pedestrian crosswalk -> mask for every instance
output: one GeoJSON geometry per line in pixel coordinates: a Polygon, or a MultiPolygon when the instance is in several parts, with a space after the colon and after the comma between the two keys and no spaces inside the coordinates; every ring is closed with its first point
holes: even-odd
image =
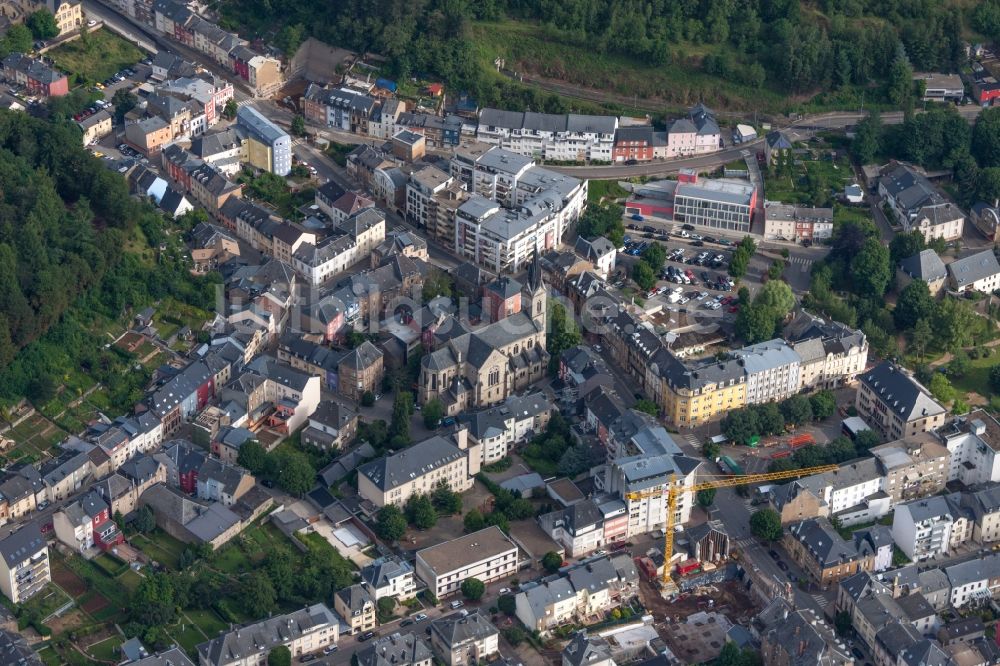
{"type": "Polygon", "coordinates": [[[732,541],[732,545],[736,547],[741,549],[745,549],[749,546],[754,545],[755,541],[752,537],[744,537],[732,541]]]}
{"type": "Polygon", "coordinates": [[[254,102],[254,98],[248,98],[241,100],[237,101],[237,107],[242,107],[250,105],[254,102]]]}
{"type": "Polygon", "coordinates": [[[701,443],[698,437],[692,433],[687,433],[683,435],[684,440],[694,448],[697,449],[701,449],[701,443]]]}
{"type": "Polygon", "coordinates": [[[827,599],[820,594],[811,594],[807,595],[814,600],[820,608],[825,609],[828,603],[827,599]]]}
{"type": "Polygon", "coordinates": [[[814,260],[809,258],[798,256],[792,256],[790,259],[790,263],[794,265],[799,265],[801,272],[807,272],[811,267],[814,261],[814,260]]]}

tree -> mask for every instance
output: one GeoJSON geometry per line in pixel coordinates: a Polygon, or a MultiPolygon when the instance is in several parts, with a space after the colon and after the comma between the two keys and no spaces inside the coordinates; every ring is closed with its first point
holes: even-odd
{"type": "Polygon", "coordinates": [[[644,249],[641,255],[641,259],[655,272],[661,270],[666,260],[666,250],[660,243],[652,243],[644,249]]]}
{"type": "Polygon", "coordinates": [[[293,136],[302,137],[306,136],[307,133],[304,116],[296,114],[293,118],[290,125],[290,130],[293,136]]]}
{"type": "Polygon", "coordinates": [[[553,551],[549,551],[542,557],[541,562],[542,566],[550,573],[554,573],[558,571],[561,566],[563,561],[561,556],[557,553],[553,551]]]}
{"type": "Polygon", "coordinates": [[[433,429],[437,428],[444,414],[444,405],[438,398],[432,398],[425,403],[422,409],[422,414],[425,426],[429,429],[433,429]]]}
{"type": "Polygon", "coordinates": [[[710,507],[714,501],[716,490],[715,488],[709,488],[699,491],[697,494],[697,498],[698,504],[704,508],[710,507]]]}
{"type": "Polygon", "coordinates": [[[176,596],[172,577],[165,573],[153,573],[143,578],[130,600],[130,618],[145,628],[171,624],[175,620],[177,611],[176,596]]]}
{"type": "Polygon", "coordinates": [[[877,432],[866,429],[858,433],[855,437],[854,443],[855,449],[859,455],[865,455],[872,447],[877,446],[881,443],[881,439],[877,432]]]}
{"type": "Polygon", "coordinates": [[[935,398],[940,402],[944,404],[950,403],[956,397],[956,391],[946,376],[940,372],[934,372],[928,387],[935,398]]]}
{"type": "Polygon", "coordinates": [[[388,542],[394,542],[399,540],[404,536],[407,525],[407,521],[401,510],[397,506],[389,504],[385,506],[379,511],[376,522],[375,531],[380,538],[388,542]]]}
{"type": "Polygon", "coordinates": [[[267,615],[274,609],[277,599],[277,595],[271,582],[263,572],[258,571],[247,576],[243,579],[240,587],[239,596],[240,602],[251,617],[263,617],[267,615]]]}
{"type": "Polygon", "coordinates": [[[711,460],[715,460],[719,455],[721,451],[721,447],[719,445],[709,441],[703,445],[703,454],[706,459],[711,460]]]}
{"type": "Polygon", "coordinates": [[[485,592],[485,585],[480,579],[473,577],[465,579],[462,583],[461,588],[461,592],[466,599],[473,601],[479,600],[485,592]]]}
{"type": "Polygon", "coordinates": [[[389,427],[389,435],[393,442],[393,446],[396,447],[397,441],[401,441],[403,446],[410,444],[410,432],[409,428],[413,405],[412,394],[407,390],[400,390],[397,385],[393,406],[392,417],[389,427]]]}
{"type": "Polygon", "coordinates": [[[267,463],[267,453],[261,444],[255,440],[250,440],[245,442],[240,446],[236,463],[254,475],[260,475],[265,468],[267,463]]]}
{"type": "Polygon", "coordinates": [[[807,423],[811,421],[813,417],[813,412],[810,399],[804,395],[798,394],[788,398],[780,404],[780,408],[785,421],[790,424],[799,425],[807,423]]]}
{"type": "Polygon", "coordinates": [[[513,616],[516,611],[516,600],[514,595],[510,594],[504,594],[497,598],[497,606],[499,610],[509,616],[513,616]]]}
{"type": "Polygon", "coordinates": [[[934,310],[935,302],[930,293],[929,288],[926,282],[918,279],[911,282],[902,290],[892,314],[895,325],[901,331],[909,330],[920,320],[928,318],[934,310]]]}
{"type": "Polygon", "coordinates": [[[744,408],[731,411],[723,418],[721,425],[722,431],[734,444],[745,444],[753,437],[759,435],[760,427],[756,411],[744,408]]]}
{"type": "Polygon", "coordinates": [[[550,325],[546,340],[546,348],[550,355],[549,373],[555,377],[558,369],[559,359],[563,351],[580,343],[581,337],[580,331],[564,306],[557,302],[551,302],[547,319],[550,325]]]}
{"type": "Polygon", "coordinates": [[[464,528],[466,533],[472,533],[480,530],[486,527],[486,522],[481,512],[477,509],[473,508],[464,516],[464,528]]]}
{"type": "Polygon", "coordinates": [[[814,419],[821,421],[827,419],[835,413],[837,408],[835,396],[830,390],[823,390],[818,392],[810,397],[810,405],[812,409],[814,419]]]}
{"type": "Polygon", "coordinates": [[[874,111],[858,123],[854,139],[851,146],[851,151],[856,161],[863,165],[872,163],[881,151],[881,146],[883,131],[880,117],[877,111],[874,111]]]}
{"type": "Polygon", "coordinates": [[[59,35],[59,27],[52,13],[44,9],[39,9],[27,17],[26,24],[35,40],[49,40],[59,35]]]}
{"type": "Polygon", "coordinates": [[[344,345],[351,349],[355,349],[363,344],[368,339],[366,335],[360,331],[353,329],[344,334],[344,345]]]}
{"type": "Polygon", "coordinates": [[[640,261],[633,265],[631,276],[633,280],[642,291],[647,291],[653,288],[656,283],[656,277],[654,271],[646,262],[640,261]]]}
{"type": "Polygon", "coordinates": [[[140,508],[133,523],[135,528],[138,532],[143,534],[151,532],[156,528],[155,518],[153,510],[147,505],[140,508]]]}
{"type": "Polygon", "coordinates": [[[277,482],[282,489],[295,496],[301,496],[310,490],[315,485],[316,471],[306,455],[298,451],[288,451],[281,456],[277,482]]]}
{"type": "Polygon", "coordinates": [[[614,203],[598,204],[591,203],[586,209],[577,224],[577,231],[580,236],[590,240],[602,236],[606,237],[615,247],[620,247],[624,241],[624,227],[622,223],[623,207],[614,203]]]}
{"type": "Polygon", "coordinates": [[[561,475],[570,477],[574,477],[581,473],[590,469],[594,463],[589,447],[582,445],[572,445],[565,450],[559,459],[558,470],[561,475]]]}
{"type": "MultiPolygon", "coordinates": [[[[826,445],[826,447],[822,450],[825,455],[825,462],[836,464],[855,458],[857,455],[855,443],[845,436],[838,436],[826,445]]],[[[803,465],[804,467],[809,465],[803,465]]]]}
{"type": "Polygon", "coordinates": [[[947,365],[947,374],[952,377],[960,378],[967,374],[971,368],[971,363],[968,354],[963,350],[959,349],[953,354],[953,358],[947,365]]]}
{"type": "Polygon", "coordinates": [[[926,245],[923,233],[918,230],[910,231],[912,232],[896,234],[890,243],[890,256],[892,264],[896,265],[902,260],[913,256],[925,249],[926,245]]]}
{"type": "Polygon", "coordinates": [[[429,271],[422,288],[422,299],[424,304],[428,303],[434,299],[443,296],[449,298],[453,297],[454,288],[450,276],[442,270],[434,268],[429,271]]]}
{"type": "Polygon", "coordinates": [[[26,391],[26,396],[35,406],[41,406],[49,402],[55,397],[57,388],[55,380],[49,375],[42,375],[29,380],[26,391]]]}
{"type": "Polygon", "coordinates": [[[223,109],[223,116],[228,119],[231,120],[235,118],[237,114],[238,110],[238,105],[235,99],[230,98],[226,103],[223,109]]]}
{"type": "Polygon", "coordinates": [[[132,93],[126,88],[121,88],[115,92],[112,98],[112,104],[114,107],[115,124],[122,124],[127,113],[134,109],[138,102],[138,97],[132,93]]]}
{"type": "Polygon", "coordinates": [[[926,319],[922,319],[917,321],[911,331],[910,342],[913,352],[918,358],[922,358],[933,337],[933,333],[931,329],[930,325],[926,319]]]}
{"type": "Polygon", "coordinates": [[[452,491],[449,484],[445,479],[439,480],[432,493],[431,499],[434,507],[437,511],[447,515],[453,515],[461,512],[462,506],[461,496],[457,493],[452,491]]]}
{"type": "Polygon", "coordinates": [[[913,82],[913,69],[900,44],[900,49],[891,65],[888,78],[888,95],[892,104],[905,110],[912,108],[914,87],[913,82]]]}
{"type": "Polygon", "coordinates": [[[15,52],[26,53],[31,50],[33,44],[32,33],[26,25],[15,24],[8,29],[4,39],[5,44],[11,52],[15,52]]]}
{"type": "Polygon", "coordinates": [[[649,414],[655,417],[659,415],[659,409],[655,402],[648,399],[640,399],[634,404],[633,409],[649,414]]]}
{"type": "Polygon", "coordinates": [[[362,394],[361,401],[361,405],[365,407],[369,407],[373,406],[376,400],[375,395],[371,390],[367,390],[362,394]]]}
{"type": "Polygon", "coordinates": [[[773,338],[776,326],[775,313],[768,308],[754,304],[740,308],[737,315],[735,327],[736,334],[748,344],[753,344],[773,338]]]}
{"type": "Polygon", "coordinates": [[[267,659],[267,666],[291,666],[292,660],[292,656],[289,648],[283,645],[279,645],[269,651],[267,659]]]}
{"type": "Polygon", "coordinates": [[[423,494],[410,496],[405,505],[405,511],[408,521],[420,530],[429,529],[435,525],[437,521],[437,514],[429,497],[423,494]]]}
{"type": "Polygon", "coordinates": [[[1000,108],[984,108],[978,115],[972,134],[972,154],[982,168],[1000,167],[1000,108]]]}
{"type": "Polygon", "coordinates": [[[851,262],[850,272],[854,285],[855,293],[861,296],[870,296],[877,299],[881,299],[887,288],[891,277],[888,248],[877,239],[870,239],[865,242],[860,251],[851,262]]]}
{"type": "Polygon", "coordinates": [[[991,389],[996,393],[1000,393],[1000,364],[999,364],[992,367],[989,373],[989,384],[991,389]]]}
{"type": "Polygon", "coordinates": [[[766,541],[776,541],[781,538],[782,530],[780,516],[774,509],[766,508],[757,511],[751,516],[750,525],[752,533],[759,538],[766,541]]]}
{"type": "Polygon", "coordinates": [[[836,613],[834,620],[835,628],[837,634],[842,637],[848,636],[853,627],[853,621],[850,613],[846,611],[840,611],[836,613]]]}
{"type": "Polygon", "coordinates": [[[396,601],[394,597],[384,597],[377,600],[377,612],[380,623],[388,622],[393,616],[396,604],[396,601]]]}

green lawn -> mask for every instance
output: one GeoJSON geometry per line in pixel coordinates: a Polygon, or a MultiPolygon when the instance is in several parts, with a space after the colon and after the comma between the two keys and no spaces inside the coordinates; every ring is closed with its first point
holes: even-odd
{"type": "MultiPolygon", "coordinates": [[[[829,156],[830,149],[822,149],[810,146],[810,154],[793,155],[791,159],[800,163],[791,163],[785,167],[773,166],[764,173],[765,193],[768,201],[826,206],[845,185],[854,182],[854,174],[849,161],[845,157],[833,161],[829,156]],[[814,180],[825,185],[825,191],[820,195],[814,193],[812,184],[814,180]],[[817,201],[817,195],[822,199],[827,199],[817,201]]],[[[797,148],[805,144],[797,144],[797,148]]]]}
{"type": "Polygon", "coordinates": [[[63,662],[60,657],[51,646],[46,646],[36,651],[38,655],[46,666],[62,666],[63,662]]]}
{"type": "Polygon", "coordinates": [[[133,65],[143,58],[143,53],[134,45],[109,31],[101,29],[91,33],[86,37],[67,43],[49,51],[47,55],[53,59],[56,68],[70,74],[77,75],[87,82],[94,83],[103,81],[122,69],[133,65]]]}
{"type": "Polygon", "coordinates": [[[189,655],[195,655],[197,645],[206,641],[209,637],[204,634],[193,621],[182,615],[179,623],[169,626],[167,629],[168,634],[178,642],[185,650],[189,655]]]}
{"type": "Polygon", "coordinates": [[[183,543],[158,529],[151,533],[137,536],[133,538],[133,545],[140,548],[148,555],[167,567],[175,570],[179,568],[179,556],[187,546],[183,543]]]}
{"type": "Polygon", "coordinates": [[[618,184],[617,180],[588,180],[588,202],[599,202],[606,197],[609,198],[618,198],[625,197],[629,194],[618,184]]]}
{"type": "Polygon", "coordinates": [[[994,355],[986,358],[970,360],[970,368],[963,377],[951,379],[954,387],[965,392],[976,392],[988,400],[994,393],[990,387],[989,380],[989,374],[992,368],[1000,363],[1000,357],[994,355]]]}
{"type": "Polygon", "coordinates": [[[214,554],[212,562],[213,567],[228,574],[235,575],[249,571],[253,568],[253,563],[236,542],[230,542],[214,554]]]}
{"type": "Polygon", "coordinates": [[[39,593],[23,604],[26,609],[28,609],[40,619],[43,619],[62,606],[72,600],[70,596],[60,588],[53,583],[50,583],[39,593]]]}
{"type": "Polygon", "coordinates": [[[211,610],[189,610],[185,613],[190,620],[196,624],[206,636],[210,638],[215,636],[221,631],[226,629],[229,625],[221,620],[215,612],[211,610]]]}
{"type": "Polygon", "coordinates": [[[90,646],[86,650],[88,654],[97,659],[106,662],[117,661],[119,654],[118,649],[124,640],[119,636],[115,636],[90,646]]]}
{"type": "Polygon", "coordinates": [[[118,582],[126,589],[129,594],[133,593],[137,589],[143,578],[140,574],[130,569],[117,578],[118,582]]]}
{"type": "MultiPolygon", "coordinates": [[[[154,324],[162,338],[166,339],[178,331],[181,327],[186,325],[195,333],[200,330],[203,324],[211,318],[211,313],[196,307],[187,305],[168,297],[156,306],[156,313],[154,317],[154,324]]],[[[136,355],[141,358],[156,348],[143,346],[137,350],[136,355]]]]}

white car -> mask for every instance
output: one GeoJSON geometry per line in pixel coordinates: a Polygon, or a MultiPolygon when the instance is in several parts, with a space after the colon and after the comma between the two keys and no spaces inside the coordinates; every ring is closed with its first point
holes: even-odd
{"type": "Polygon", "coordinates": [[[97,22],[96,20],[90,19],[92,20],[88,20],[87,23],[88,27],[92,27],[96,26],[97,22]]]}
{"type": "Polygon", "coordinates": [[[686,297],[682,297],[679,302],[682,306],[690,301],[690,298],[686,297]]]}
{"type": "Polygon", "coordinates": [[[511,593],[511,589],[506,587],[505,587],[501,589],[500,588],[499,595],[506,595],[511,593]]]}
{"type": "Polygon", "coordinates": [[[416,615],[413,618],[415,622],[420,622],[427,619],[428,616],[424,613],[420,613],[416,615]]]}

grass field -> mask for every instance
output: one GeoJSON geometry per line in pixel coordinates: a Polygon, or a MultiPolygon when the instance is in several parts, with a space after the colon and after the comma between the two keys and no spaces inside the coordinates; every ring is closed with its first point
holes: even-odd
{"type": "Polygon", "coordinates": [[[788,203],[818,205],[823,206],[828,205],[836,193],[842,192],[845,185],[855,182],[854,173],[846,156],[841,156],[836,159],[830,159],[830,151],[812,148],[805,154],[793,155],[794,161],[789,167],[774,167],[765,174],[765,193],[767,200],[788,203]],[[811,183],[821,183],[828,189],[822,194],[816,194],[811,183]]]}
{"type": "Polygon", "coordinates": [[[600,202],[603,198],[614,199],[625,197],[629,194],[619,185],[617,180],[588,180],[588,202],[600,202]]]}
{"type": "Polygon", "coordinates": [[[119,656],[118,648],[122,644],[123,640],[120,636],[115,636],[89,646],[86,649],[87,653],[96,659],[107,662],[116,661],[119,656]]]}
{"type": "Polygon", "coordinates": [[[989,375],[992,368],[1000,363],[1000,357],[990,356],[991,357],[970,360],[969,369],[963,377],[951,379],[954,387],[964,392],[975,392],[988,400],[994,393],[989,385],[989,375]]]}
{"type": "MultiPolygon", "coordinates": [[[[153,318],[155,327],[159,333],[161,339],[166,340],[183,326],[187,326],[195,333],[200,330],[203,324],[211,318],[211,313],[192,306],[186,305],[168,297],[156,306],[156,313],[153,318]]],[[[156,348],[150,343],[145,343],[137,349],[136,354],[139,358],[143,358],[156,348]]]]}
{"type": "Polygon", "coordinates": [[[159,530],[145,535],[136,535],[132,540],[132,544],[163,565],[174,570],[179,569],[179,556],[186,547],[182,542],[159,530]]]}
{"type": "Polygon", "coordinates": [[[87,82],[94,83],[103,81],[122,69],[133,65],[143,58],[143,53],[128,41],[104,29],[87,34],[87,38],[82,38],[62,45],[50,51],[47,55],[52,58],[57,68],[69,74],[77,75],[87,82]]]}

